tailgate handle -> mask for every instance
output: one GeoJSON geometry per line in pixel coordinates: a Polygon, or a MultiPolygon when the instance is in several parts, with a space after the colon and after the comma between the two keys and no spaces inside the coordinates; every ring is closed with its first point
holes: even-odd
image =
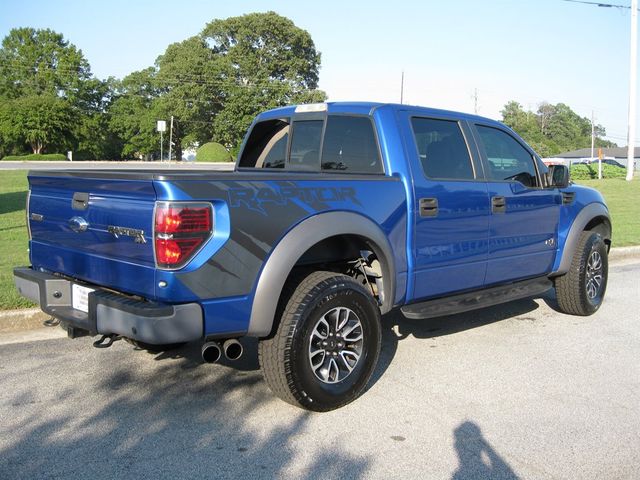
{"type": "Polygon", "coordinates": [[[85,210],[88,208],[89,198],[89,194],[82,192],[74,192],[72,202],[72,209],[77,210],[85,210]]]}

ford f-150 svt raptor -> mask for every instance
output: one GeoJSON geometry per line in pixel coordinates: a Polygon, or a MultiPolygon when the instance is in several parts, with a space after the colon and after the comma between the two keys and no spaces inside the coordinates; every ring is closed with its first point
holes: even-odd
{"type": "Polygon", "coordinates": [[[397,308],[411,319],[426,319],[540,294],[555,286],[558,306],[565,313],[588,316],[601,306],[607,283],[607,256],[611,241],[611,222],[605,202],[597,191],[569,183],[566,166],[547,167],[525,142],[501,123],[477,116],[404,105],[365,103],[328,103],[278,108],[258,115],[246,136],[234,172],[172,171],[30,171],[27,208],[31,266],[14,269],[16,287],[66,328],[71,337],[83,334],[100,335],[104,345],[121,336],[141,345],[160,346],[201,340],[204,361],[215,361],[223,354],[232,359],[242,355],[241,336],[259,337],[259,358],[264,377],[275,394],[293,404],[319,412],[334,409],[353,401],[364,389],[376,365],[381,345],[381,315],[397,308]]]}

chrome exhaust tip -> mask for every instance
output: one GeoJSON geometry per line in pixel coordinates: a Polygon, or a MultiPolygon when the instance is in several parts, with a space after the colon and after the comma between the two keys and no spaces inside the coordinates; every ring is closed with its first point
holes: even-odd
{"type": "Polygon", "coordinates": [[[203,344],[201,351],[203,361],[206,363],[214,363],[216,362],[221,358],[222,350],[219,343],[214,341],[210,341],[203,344]]]}
{"type": "Polygon", "coordinates": [[[238,340],[234,339],[229,339],[224,342],[223,347],[224,352],[225,356],[228,360],[233,361],[238,359],[242,356],[243,352],[243,346],[238,340]]]}

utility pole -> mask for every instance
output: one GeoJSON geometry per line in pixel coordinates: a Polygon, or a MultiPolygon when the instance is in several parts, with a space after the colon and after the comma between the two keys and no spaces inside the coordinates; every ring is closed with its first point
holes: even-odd
{"type": "Polygon", "coordinates": [[[567,2],[588,4],[606,8],[630,9],[631,13],[630,52],[629,96],[627,150],[627,171],[626,180],[630,182],[633,178],[634,166],[636,115],[637,51],[637,26],[638,0],[631,0],[631,7],[618,4],[602,3],[594,1],[574,0],[562,0],[567,2]]]}
{"type": "Polygon", "coordinates": [[[630,57],[629,101],[628,124],[628,140],[627,163],[627,171],[626,180],[630,182],[633,178],[634,168],[635,146],[636,110],[636,94],[637,72],[637,24],[638,0],[632,0],[631,7],[631,24],[630,57]]]}
{"type": "Polygon", "coordinates": [[[170,124],[170,129],[169,148],[169,156],[168,160],[170,163],[172,156],[172,142],[173,122],[174,118],[172,114],[170,124]]]}
{"type": "Polygon", "coordinates": [[[403,104],[403,99],[404,81],[404,71],[402,71],[401,78],[401,85],[400,100],[400,104],[403,104]]]}
{"type": "MultiPolygon", "coordinates": [[[[595,136],[594,111],[592,109],[591,124],[591,161],[592,163],[594,158],[595,136]]],[[[602,167],[600,155],[599,154],[598,163],[598,179],[602,179],[602,167]]]]}

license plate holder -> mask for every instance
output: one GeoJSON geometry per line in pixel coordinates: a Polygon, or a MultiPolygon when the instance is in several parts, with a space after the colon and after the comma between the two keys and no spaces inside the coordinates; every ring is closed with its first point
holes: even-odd
{"type": "Polygon", "coordinates": [[[81,285],[76,284],[72,284],[72,307],[85,313],[88,313],[88,300],[89,294],[96,290],[91,288],[85,287],[81,285]]]}

